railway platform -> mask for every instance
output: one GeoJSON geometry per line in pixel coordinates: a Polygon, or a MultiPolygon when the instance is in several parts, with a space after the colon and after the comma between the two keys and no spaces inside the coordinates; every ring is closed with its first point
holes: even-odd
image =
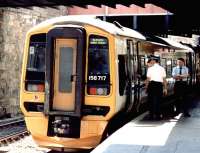
{"type": "Polygon", "coordinates": [[[199,153],[200,151],[200,100],[199,96],[197,96],[190,98],[191,107],[190,111],[191,117],[185,117],[180,113],[179,115],[168,118],[164,118],[163,120],[157,121],[151,121],[146,119],[148,112],[144,113],[125,125],[114,133],[92,151],[92,153],[199,153]]]}

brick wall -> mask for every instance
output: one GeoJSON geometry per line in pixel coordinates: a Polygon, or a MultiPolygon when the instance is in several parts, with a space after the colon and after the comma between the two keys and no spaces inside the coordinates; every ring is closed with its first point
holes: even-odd
{"type": "Polygon", "coordinates": [[[8,8],[4,8],[0,9],[0,107],[6,107],[7,111],[13,115],[20,113],[19,106],[19,90],[21,70],[23,51],[24,41],[26,33],[30,28],[44,20],[53,17],[57,16],[66,15],[66,7],[59,7],[58,9],[50,8],[45,8],[33,7],[29,9],[25,9],[21,8],[20,9],[8,8]]]}

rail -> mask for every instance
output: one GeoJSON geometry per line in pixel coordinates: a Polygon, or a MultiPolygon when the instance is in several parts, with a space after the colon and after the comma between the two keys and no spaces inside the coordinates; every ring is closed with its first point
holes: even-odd
{"type": "Polygon", "coordinates": [[[0,129],[3,129],[0,132],[0,146],[3,145],[10,143],[14,141],[16,141],[22,138],[27,135],[29,135],[29,133],[26,129],[25,122],[23,118],[24,117],[16,117],[18,118],[8,119],[0,121],[0,129]]]}

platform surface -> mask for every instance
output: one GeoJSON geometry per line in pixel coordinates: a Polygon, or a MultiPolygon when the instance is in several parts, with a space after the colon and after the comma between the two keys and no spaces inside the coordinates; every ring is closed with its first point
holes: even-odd
{"type": "Polygon", "coordinates": [[[171,118],[166,119],[158,121],[153,121],[145,119],[148,113],[148,112],[141,115],[124,126],[114,133],[102,143],[93,150],[92,153],[200,153],[200,98],[199,98],[192,101],[191,102],[193,106],[190,111],[191,117],[184,117],[181,113],[178,115],[171,118]]]}

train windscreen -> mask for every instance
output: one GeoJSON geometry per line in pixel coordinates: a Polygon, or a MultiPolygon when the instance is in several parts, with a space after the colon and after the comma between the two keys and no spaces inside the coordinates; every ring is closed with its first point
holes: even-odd
{"type": "Polygon", "coordinates": [[[108,95],[110,92],[110,78],[109,59],[109,48],[108,39],[105,37],[94,35],[90,35],[89,39],[88,58],[88,77],[87,82],[88,80],[87,89],[87,93],[90,95],[108,95]]]}
{"type": "Polygon", "coordinates": [[[28,54],[28,58],[26,74],[26,85],[25,87],[27,91],[38,92],[42,92],[44,91],[45,73],[45,58],[46,40],[46,34],[35,34],[37,35],[32,35],[30,39],[29,49],[28,54]]]}

